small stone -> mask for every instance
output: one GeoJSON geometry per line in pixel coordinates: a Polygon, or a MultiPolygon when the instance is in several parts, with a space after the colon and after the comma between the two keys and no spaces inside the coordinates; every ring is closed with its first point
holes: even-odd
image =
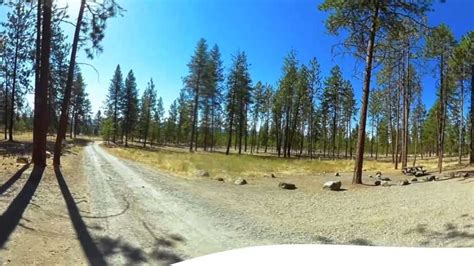
{"type": "Polygon", "coordinates": [[[337,191],[341,189],[342,183],[341,181],[329,181],[323,184],[323,189],[329,189],[327,190],[337,191]]]}
{"type": "Polygon", "coordinates": [[[381,181],[380,180],[376,180],[374,183],[374,186],[378,186],[381,185],[381,181]]]}
{"type": "Polygon", "coordinates": [[[240,178],[236,180],[235,179],[234,184],[239,185],[243,185],[247,184],[247,181],[245,179],[241,178],[240,178]]]}
{"type": "Polygon", "coordinates": [[[381,171],[377,171],[376,174],[377,175],[382,176],[382,175],[381,171]]]}
{"type": "Polygon", "coordinates": [[[333,175],[337,176],[340,176],[339,172],[337,172],[333,175]]]}
{"type": "Polygon", "coordinates": [[[29,161],[28,157],[19,157],[16,159],[16,163],[19,164],[28,164],[29,162],[29,161]]]}
{"type": "Polygon", "coordinates": [[[272,178],[276,178],[276,177],[272,172],[271,177],[272,178]]]}
{"type": "Polygon", "coordinates": [[[280,182],[278,186],[282,189],[286,189],[291,190],[296,189],[296,188],[295,184],[283,182],[280,182]]]}
{"type": "Polygon", "coordinates": [[[390,181],[392,180],[388,177],[385,177],[379,176],[376,178],[382,181],[390,181]]]}
{"type": "Polygon", "coordinates": [[[381,181],[380,185],[383,186],[390,186],[390,185],[389,181],[381,181]]]}
{"type": "Polygon", "coordinates": [[[412,182],[416,182],[419,180],[415,177],[414,177],[410,179],[410,182],[414,183],[412,182]]]}
{"type": "Polygon", "coordinates": [[[371,175],[367,176],[370,178],[375,178],[371,175]]]}
{"type": "Polygon", "coordinates": [[[224,182],[224,178],[220,177],[219,177],[215,180],[222,182],[224,182]]]}
{"type": "Polygon", "coordinates": [[[399,186],[405,186],[410,184],[408,180],[406,179],[399,181],[399,186]]]}
{"type": "Polygon", "coordinates": [[[209,173],[208,172],[203,170],[199,170],[197,173],[197,176],[202,177],[209,177],[209,173]]]}
{"type": "Polygon", "coordinates": [[[436,176],[432,175],[433,176],[426,176],[422,179],[427,182],[434,181],[436,180],[436,176]]]}
{"type": "Polygon", "coordinates": [[[51,152],[47,151],[46,152],[46,158],[51,158],[51,154],[52,156],[51,152]]]}

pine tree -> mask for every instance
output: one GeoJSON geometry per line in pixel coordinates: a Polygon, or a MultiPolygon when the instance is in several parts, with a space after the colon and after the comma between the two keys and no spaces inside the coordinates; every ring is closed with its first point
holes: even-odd
{"type": "Polygon", "coordinates": [[[228,117],[227,116],[228,132],[228,136],[226,154],[229,154],[230,144],[231,146],[232,135],[235,125],[236,137],[236,144],[238,144],[238,154],[242,153],[243,138],[245,137],[247,130],[247,123],[248,107],[250,103],[252,86],[251,85],[251,80],[248,68],[247,58],[245,52],[238,52],[236,56],[234,56],[231,69],[227,79],[228,92],[226,97],[228,117]]]}
{"type": "Polygon", "coordinates": [[[140,117],[139,121],[140,125],[141,138],[143,139],[143,147],[146,147],[147,141],[151,134],[152,127],[151,123],[154,115],[154,108],[156,104],[156,95],[155,86],[152,79],[150,79],[144,92],[141,100],[140,117]]]}
{"type": "Polygon", "coordinates": [[[124,90],[123,77],[121,72],[120,65],[117,65],[113,76],[110,82],[109,88],[107,96],[107,107],[108,105],[106,116],[112,118],[113,123],[113,127],[112,142],[116,144],[117,137],[119,130],[119,124],[121,115],[120,108],[123,91],[124,90]]]}
{"type": "Polygon", "coordinates": [[[102,1],[103,2],[81,0],[75,27],[71,49],[66,85],[64,91],[63,98],[61,104],[61,111],[55,143],[53,165],[60,165],[60,160],[62,145],[62,141],[65,136],[67,128],[68,110],[70,103],[75,67],[76,57],[80,41],[82,47],[86,47],[84,50],[89,58],[92,58],[103,50],[101,43],[105,35],[104,32],[106,27],[106,23],[109,18],[120,15],[123,10],[114,0],[102,1]]]}
{"type": "Polygon", "coordinates": [[[121,112],[123,116],[123,121],[122,128],[124,133],[125,139],[125,146],[128,146],[128,141],[133,133],[135,127],[138,120],[138,94],[136,80],[134,74],[131,69],[126,76],[123,93],[120,102],[120,106],[121,112]]]}
{"type": "Polygon", "coordinates": [[[367,108],[368,104],[373,64],[374,58],[377,59],[378,52],[384,52],[377,48],[379,43],[385,43],[388,32],[395,30],[401,30],[405,27],[407,18],[414,21],[419,24],[423,24],[421,20],[430,7],[431,2],[415,2],[385,1],[379,0],[367,2],[363,1],[349,1],[327,0],[319,6],[319,10],[331,12],[326,22],[326,26],[331,34],[336,34],[343,29],[348,31],[347,37],[344,42],[344,46],[350,49],[359,57],[365,58],[365,68],[362,101],[360,114],[356,161],[355,165],[353,183],[358,184],[362,184],[362,174],[366,133],[367,108]]]}
{"type": "Polygon", "coordinates": [[[157,144],[161,144],[162,142],[162,124],[164,120],[164,112],[163,101],[161,97],[159,97],[156,103],[156,106],[152,107],[154,108],[153,114],[154,112],[153,121],[153,138],[155,139],[157,144]]]}
{"type": "Polygon", "coordinates": [[[165,143],[176,143],[178,138],[177,130],[178,116],[178,104],[177,100],[174,100],[169,109],[168,113],[168,117],[166,121],[165,132],[165,143]]]}
{"type": "Polygon", "coordinates": [[[207,70],[208,64],[208,60],[209,56],[207,50],[207,42],[203,39],[199,39],[195,52],[188,64],[189,72],[188,76],[184,80],[185,84],[193,98],[193,103],[192,114],[190,146],[189,149],[190,151],[197,150],[198,132],[199,104],[201,95],[203,92],[205,87],[207,70]]]}
{"type": "Polygon", "coordinates": [[[448,58],[455,44],[455,39],[449,27],[442,23],[440,26],[432,30],[427,37],[426,42],[425,53],[428,58],[436,58],[439,62],[439,98],[438,121],[438,171],[442,173],[442,164],[444,152],[445,130],[447,98],[447,66],[448,58]]]}
{"type": "Polygon", "coordinates": [[[29,5],[23,1],[17,0],[6,3],[12,9],[7,14],[7,21],[1,25],[5,28],[4,41],[4,48],[3,57],[5,77],[6,82],[5,89],[6,92],[4,96],[10,96],[10,99],[6,99],[5,103],[10,108],[5,110],[9,114],[8,121],[8,136],[8,140],[13,141],[13,131],[16,114],[16,109],[19,109],[23,103],[23,97],[28,92],[29,80],[32,72],[31,65],[31,54],[34,48],[32,45],[34,43],[33,39],[34,11],[29,5]]]}

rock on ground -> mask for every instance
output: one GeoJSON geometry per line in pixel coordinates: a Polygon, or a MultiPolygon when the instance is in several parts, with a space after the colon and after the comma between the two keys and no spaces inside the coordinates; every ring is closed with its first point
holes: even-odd
{"type": "Polygon", "coordinates": [[[392,180],[388,177],[385,177],[379,176],[376,178],[382,181],[390,181],[392,180]]]}
{"type": "Polygon", "coordinates": [[[280,182],[278,186],[282,189],[286,189],[291,190],[296,189],[296,188],[295,184],[283,182],[280,182]]]}
{"type": "Polygon", "coordinates": [[[245,179],[241,178],[240,178],[236,180],[235,179],[234,184],[239,185],[243,185],[247,184],[247,181],[245,179]]]}
{"type": "Polygon", "coordinates": [[[323,189],[333,190],[331,191],[337,191],[341,189],[342,183],[341,181],[329,181],[325,183],[324,182],[323,189]]]}
{"type": "Polygon", "coordinates": [[[435,181],[436,180],[436,176],[432,175],[433,176],[428,176],[424,177],[424,181],[430,182],[431,181],[435,181]]]}
{"type": "Polygon", "coordinates": [[[207,177],[211,176],[209,174],[209,172],[203,170],[199,170],[197,173],[197,176],[202,177],[207,177]]]}
{"type": "Polygon", "coordinates": [[[401,186],[405,186],[410,184],[408,180],[406,179],[399,181],[399,185],[401,186]]]}
{"type": "Polygon", "coordinates": [[[25,164],[29,163],[29,158],[27,157],[19,157],[16,159],[16,163],[21,164],[25,164]]]}

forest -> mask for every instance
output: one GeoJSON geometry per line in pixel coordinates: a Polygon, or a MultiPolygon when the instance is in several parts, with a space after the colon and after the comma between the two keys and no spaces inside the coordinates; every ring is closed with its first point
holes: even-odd
{"type": "Polygon", "coordinates": [[[4,128],[4,138],[13,141],[13,132],[33,131],[38,138],[36,143],[42,148],[46,134],[57,135],[55,153],[60,152],[61,142],[67,135],[71,138],[81,135],[102,136],[104,140],[127,146],[132,142],[143,146],[172,145],[188,148],[190,152],[200,149],[204,151],[246,154],[270,153],[280,157],[291,157],[329,159],[355,159],[358,165],[366,156],[373,159],[390,158],[395,169],[407,167],[409,161],[416,165],[416,158],[439,157],[438,170],[442,171],[443,156],[458,156],[461,165],[464,156],[470,155],[469,164],[474,161],[472,122],[473,72],[472,31],[457,40],[448,25],[428,26],[426,16],[431,4],[423,2],[402,5],[397,2],[381,2],[368,6],[357,2],[337,6],[334,1],[327,1],[319,6],[320,11],[331,12],[325,26],[332,35],[344,31],[347,36],[339,45],[355,57],[365,61],[362,99],[356,99],[354,89],[360,87],[343,78],[343,66],[320,66],[316,56],[308,62],[298,61],[297,51],[291,50],[283,60],[280,78],[276,84],[253,80],[250,74],[250,61],[244,51],[233,53],[231,62],[223,62],[218,44],[209,45],[204,38],[199,40],[187,65],[189,73],[183,73],[183,85],[177,99],[165,110],[162,98],[152,79],[142,88],[137,85],[133,70],[123,73],[119,65],[110,81],[106,104],[94,115],[86,91],[86,83],[81,74],[81,65],[74,62],[78,50],[83,49],[91,58],[100,54],[107,19],[121,14],[121,8],[113,1],[106,1],[102,4],[82,0],[74,37],[71,43],[61,26],[67,15],[65,10],[46,0],[42,6],[19,0],[4,3],[9,10],[7,21],[2,22],[1,51],[1,115],[4,128]],[[423,88],[420,71],[428,66],[433,66],[437,82],[436,88],[423,88]],[[427,93],[436,93],[437,99],[433,106],[427,107],[422,101],[423,90],[427,93]],[[35,95],[33,112],[25,96],[33,91],[35,95]],[[330,68],[330,75],[322,77],[321,67],[330,68]],[[48,77],[41,79],[41,70],[48,77]]]}
{"type": "Polygon", "coordinates": [[[389,256],[394,265],[411,265],[413,256],[430,265],[459,264],[471,254],[474,243],[474,57],[471,3],[450,1],[374,0],[275,1],[207,0],[200,1],[54,0],[0,0],[0,265],[175,265],[231,265],[314,265],[326,257],[329,263],[378,265],[389,256]],[[225,262],[193,264],[203,258],[225,258],[225,262]],[[348,253],[354,245],[365,246],[348,253]],[[325,251],[335,247],[334,256],[325,251]],[[252,257],[240,252],[253,252],[252,257]]]}

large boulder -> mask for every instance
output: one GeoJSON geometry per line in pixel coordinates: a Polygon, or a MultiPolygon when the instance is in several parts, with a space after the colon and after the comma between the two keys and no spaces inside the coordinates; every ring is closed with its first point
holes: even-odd
{"type": "Polygon", "coordinates": [[[242,178],[239,178],[235,180],[234,183],[234,184],[239,185],[243,185],[247,184],[247,181],[246,180],[242,178]]]}
{"type": "Polygon", "coordinates": [[[20,156],[22,157],[17,157],[16,162],[18,164],[28,164],[29,162],[29,158],[24,156],[20,156]]]}
{"type": "Polygon", "coordinates": [[[337,191],[341,189],[342,183],[341,181],[329,181],[323,184],[323,189],[335,191],[337,191]]]}
{"type": "Polygon", "coordinates": [[[280,182],[278,186],[282,189],[286,189],[291,190],[296,189],[296,188],[295,184],[283,182],[280,182]]]}

